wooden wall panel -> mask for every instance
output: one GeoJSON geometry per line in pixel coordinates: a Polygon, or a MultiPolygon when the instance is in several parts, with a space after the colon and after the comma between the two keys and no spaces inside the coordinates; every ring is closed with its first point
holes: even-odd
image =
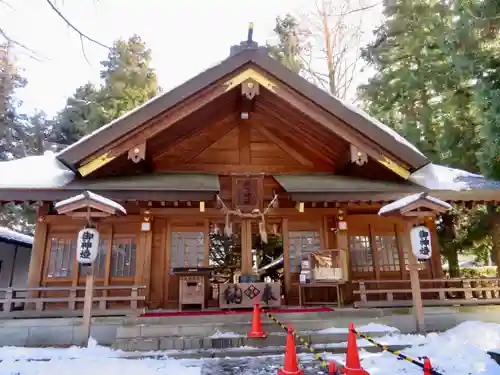
{"type": "Polygon", "coordinates": [[[285,141],[275,140],[275,142],[259,130],[260,126],[257,120],[232,120],[210,126],[205,130],[182,141],[170,150],[154,158],[154,169],[160,171],[201,171],[224,174],[235,173],[281,173],[320,172],[333,171],[333,165],[314,166],[310,161],[307,165],[297,160],[307,161],[294,146],[287,146],[285,141]],[[213,132],[222,130],[225,125],[228,132],[222,135],[220,139],[208,146],[206,140],[215,138],[213,132]],[[236,125],[235,121],[239,121],[239,126],[231,130],[236,125]],[[194,156],[186,159],[185,154],[194,156]],[[195,153],[198,147],[198,154],[195,153]]]}

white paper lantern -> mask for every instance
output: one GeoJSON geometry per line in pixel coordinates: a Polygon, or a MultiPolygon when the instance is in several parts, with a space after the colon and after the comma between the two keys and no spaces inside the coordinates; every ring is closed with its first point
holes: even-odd
{"type": "Polygon", "coordinates": [[[428,228],[424,226],[418,226],[412,228],[410,232],[412,251],[415,256],[418,260],[426,260],[430,259],[432,255],[431,234],[428,228]]]}
{"type": "Polygon", "coordinates": [[[78,235],[77,242],[77,250],[76,248],[77,262],[85,264],[90,264],[94,262],[97,256],[100,240],[99,233],[96,229],[90,228],[85,228],[80,231],[78,235]]]}

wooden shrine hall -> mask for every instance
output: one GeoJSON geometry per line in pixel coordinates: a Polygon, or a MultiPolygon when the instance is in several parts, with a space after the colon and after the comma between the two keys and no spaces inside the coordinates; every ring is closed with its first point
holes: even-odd
{"type": "MultiPolygon", "coordinates": [[[[256,297],[270,305],[353,304],[360,306],[409,306],[408,251],[404,246],[407,230],[399,218],[378,216],[380,207],[406,196],[423,192],[450,203],[500,201],[500,184],[477,175],[432,164],[427,157],[394,131],[351,105],[333,97],[269,57],[267,49],[250,39],[232,47],[230,56],[180,86],[153,99],[57,153],[0,163],[3,181],[0,185],[1,202],[36,203],[37,213],[35,237],[25,294],[17,290],[3,290],[4,315],[24,312],[4,307],[21,305],[33,315],[44,315],[57,310],[76,315],[82,307],[84,278],[75,257],[77,233],[86,223],[82,216],[57,213],[56,203],[87,191],[119,203],[127,213],[94,218],[100,237],[99,254],[93,267],[96,281],[96,313],[132,309],[234,308],[251,306],[256,297]],[[4,172],[13,166],[31,177],[20,181],[4,172]],[[47,164],[41,184],[35,163],[47,164]]],[[[433,256],[420,270],[424,303],[447,303],[446,287],[467,288],[463,281],[444,280],[434,217],[423,219],[432,233],[433,256]],[[426,292],[425,282],[433,288],[426,292]]],[[[500,295],[488,297],[494,303],[500,295]]]]}

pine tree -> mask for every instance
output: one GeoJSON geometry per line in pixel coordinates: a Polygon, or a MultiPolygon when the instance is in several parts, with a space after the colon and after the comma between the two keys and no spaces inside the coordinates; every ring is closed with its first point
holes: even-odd
{"type": "Polygon", "coordinates": [[[77,88],[73,96],[67,99],[66,105],[63,110],[59,112],[55,120],[55,131],[52,140],[59,143],[69,145],[75,142],[85,135],[106,124],[106,120],[104,115],[104,111],[102,107],[100,90],[96,88],[93,84],[89,83],[77,88]]]}
{"type": "Polygon", "coordinates": [[[134,36],[127,40],[119,40],[114,43],[107,60],[101,62],[102,67],[101,76],[103,83],[99,88],[89,82],[78,88],[72,96],[68,99],[65,108],[56,116],[52,141],[68,145],[142,104],[159,93],[159,88],[156,75],[150,66],[151,60],[151,51],[145,45],[138,36],[134,36]]]}
{"type": "Polygon", "coordinates": [[[25,117],[19,113],[19,104],[15,98],[16,89],[17,90],[25,87],[27,83],[26,79],[21,76],[13,61],[11,45],[5,44],[0,44],[0,160],[4,161],[19,157],[26,156],[23,144],[25,137],[25,125],[26,127],[25,117]]]}
{"type": "MultiPolygon", "coordinates": [[[[462,6],[456,2],[452,4],[434,0],[395,0],[385,6],[386,20],[377,32],[376,39],[364,52],[364,56],[378,73],[359,91],[370,113],[399,132],[414,144],[434,162],[475,172],[479,171],[477,154],[481,147],[477,106],[474,102],[476,76],[474,68],[470,61],[471,56],[477,52],[477,45],[463,29],[462,6]]],[[[442,216],[438,229],[442,254],[447,258],[450,264],[450,274],[458,277],[458,252],[472,245],[472,240],[481,237],[479,232],[472,233],[472,221],[465,210],[455,207],[452,211],[442,216]]]]}
{"type": "Polygon", "coordinates": [[[289,69],[298,74],[299,74],[304,70],[305,66],[301,57],[300,54],[303,47],[300,43],[298,23],[297,19],[288,13],[284,18],[278,17],[276,19],[276,25],[274,29],[275,34],[278,36],[279,42],[274,45],[268,44],[268,47],[270,56],[280,62],[289,69]]]}
{"type": "Polygon", "coordinates": [[[135,35],[126,41],[120,40],[115,42],[110,52],[106,61],[100,62],[104,68],[101,72],[101,77],[104,81],[104,85],[100,93],[101,99],[101,103],[106,121],[108,122],[119,117],[125,113],[137,107],[155,96],[159,93],[159,88],[156,74],[150,66],[151,60],[151,50],[147,48],[139,36],[135,35]]]}

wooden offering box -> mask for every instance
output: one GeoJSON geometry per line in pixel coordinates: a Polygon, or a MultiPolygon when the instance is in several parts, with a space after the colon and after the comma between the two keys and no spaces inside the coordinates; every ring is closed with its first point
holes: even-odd
{"type": "Polygon", "coordinates": [[[203,311],[205,307],[206,295],[206,291],[208,284],[208,278],[212,270],[208,268],[174,268],[173,273],[179,277],[179,311],[182,311],[183,305],[200,305],[203,311]]]}

